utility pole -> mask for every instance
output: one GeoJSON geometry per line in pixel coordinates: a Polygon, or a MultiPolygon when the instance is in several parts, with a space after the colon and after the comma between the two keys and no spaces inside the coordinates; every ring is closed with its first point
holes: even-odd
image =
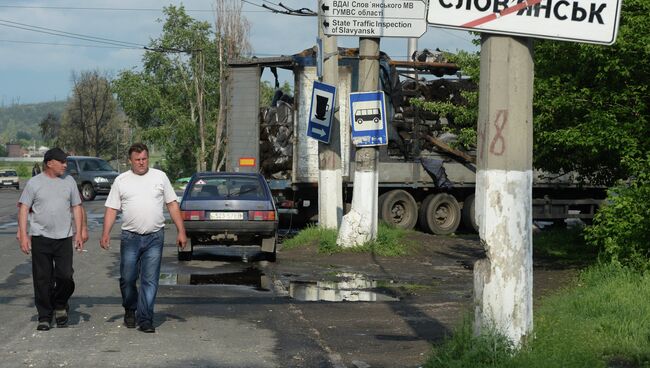
{"type": "MultiPolygon", "coordinates": [[[[408,38],[407,43],[407,60],[414,61],[413,57],[417,50],[418,44],[418,38],[408,38]]],[[[411,77],[415,79],[417,75],[417,73],[415,73],[415,69],[414,68],[414,73],[410,74],[411,77]]]]}
{"type": "Polygon", "coordinates": [[[482,330],[494,329],[509,338],[516,346],[520,346],[533,327],[532,290],[532,161],[533,133],[532,101],[533,97],[533,55],[531,38],[524,38],[492,35],[484,33],[481,42],[478,135],[478,170],[476,178],[476,214],[480,239],[486,251],[486,258],[477,261],[474,267],[475,321],[474,332],[479,335],[482,330]]]}
{"type": "MultiPolygon", "coordinates": [[[[342,183],[342,173],[340,153],[340,124],[337,100],[339,96],[335,95],[330,107],[334,112],[331,122],[330,140],[329,144],[318,142],[319,157],[319,183],[318,187],[319,225],[324,228],[335,229],[339,228],[343,214],[342,183]]],[[[322,82],[338,87],[339,83],[337,40],[335,36],[325,36],[322,27],[322,9],[318,6],[319,19],[318,24],[318,37],[322,40],[323,68],[322,82]]]]}
{"type": "MultiPolygon", "coordinates": [[[[355,167],[352,206],[350,212],[344,216],[336,243],[343,247],[351,247],[363,244],[377,238],[377,227],[378,173],[377,169],[378,153],[378,147],[364,147],[355,149],[355,167]]],[[[359,45],[359,92],[374,91],[379,88],[379,56],[380,38],[360,38],[359,45]]]]}

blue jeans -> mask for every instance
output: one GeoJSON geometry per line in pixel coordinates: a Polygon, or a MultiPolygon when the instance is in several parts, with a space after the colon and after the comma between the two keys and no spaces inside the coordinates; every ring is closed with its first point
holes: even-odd
{"type": "Polygon", "coordinates": [[[164,228],[156,232],[142,235],[124,230],[121,233],[121,244],[120,253],[121,257],[120,270],[120,289],[125,310],[135,310],[138,324],[153,323],[154,306],[155,298],[157,293],[164,239],[164,228]],[[140,294],[135,283],[140,277],[140,294]]]}

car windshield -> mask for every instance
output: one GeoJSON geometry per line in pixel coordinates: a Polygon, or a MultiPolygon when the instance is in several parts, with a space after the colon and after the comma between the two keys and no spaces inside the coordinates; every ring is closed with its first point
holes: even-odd
{"type": "Polygon", "coordinates": [[[192,185],[189,192],[189,199],[233,199],[256,200],[267,200],[266,194],[258,178],[254,177],[222,177],[206,177],[198,178],[192,185]]]}
{"type": "Polygon", "coordinates": [[[106,161],[95,159],[85,159],[80,161],[80,166],[83,171],[115,171],[106,161]]]}
{"type": "Polygon", "coordinates": [[[17,176],[16,172],[14,171],[3,171],[5,172],[0,172],[0,176],[9,177],[13,176],[17,176]]]}

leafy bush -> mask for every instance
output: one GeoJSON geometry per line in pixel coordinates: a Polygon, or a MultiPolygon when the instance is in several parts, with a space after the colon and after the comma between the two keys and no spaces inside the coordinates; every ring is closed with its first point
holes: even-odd
{"type": "Polygon", "coordinates": [[[23,177],[23,178],[32,176],[31,175],[31,172],[30,167],[22,163],[17,166],[16,171],[19,177],[23,177]]]}
{"type": "Polygon", "coordinates": [[[623,264],[642,269],[649,269],[650,243],[650,200],[650,155],[646,160],[633,166],[638,174],[629,184],[621,184],[609,190],[606,204],[599,210],[594,219],[594,225],[586,229],[586,239],[590,244],[600,248],[602,258],[616,264],[623,264]]]}

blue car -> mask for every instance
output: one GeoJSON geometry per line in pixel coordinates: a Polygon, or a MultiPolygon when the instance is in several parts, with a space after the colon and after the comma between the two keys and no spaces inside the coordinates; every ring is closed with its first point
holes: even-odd
{"type": "Polygon", "coordinates": [[[278,215],[269,186],[262,175],[254,173],[201,172],[193,175],[186,188],[180,205],[185,228],[191,245],[184,250],[179,249],[178,258],[181,262],[191,260],[194,248],[198,246],[227,246],[234,245],[259,247],[269,261],[275,261],[278,230],[278,215]]]}

